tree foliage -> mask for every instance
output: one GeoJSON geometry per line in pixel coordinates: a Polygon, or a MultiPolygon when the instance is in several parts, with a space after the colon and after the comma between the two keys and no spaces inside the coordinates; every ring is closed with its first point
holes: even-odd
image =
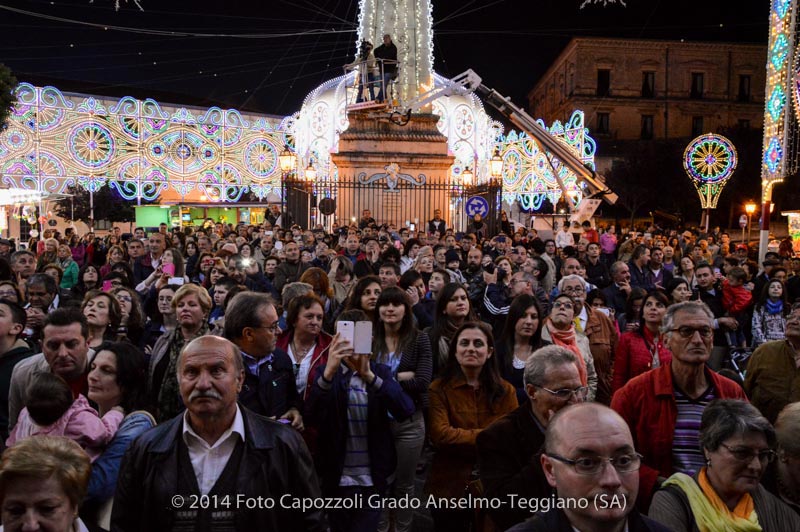
{"type": "Polygon", "coordinates": [[[0,62],[0,131],[6,127],[6,122],[11,112],[11,108],[16,101],[14,92],[18,83],[16,79],[9,68],[0,62]]]}
{"type": "MultiPolygon", "coordinates": [[[[94,206],[94,220],[106,220],[110,222],[128,222],[135,220],[135,202],[123,199],[116,190],[107,185],[94,192],[93,202],[94,206]]],[[[57,215],[68,220],[82,221],[88,224],[91,217],[90,193],[79,186],[68,187],[67,193],[74,196],[60,200],[54,205],[54,210],[57,215]]]]}

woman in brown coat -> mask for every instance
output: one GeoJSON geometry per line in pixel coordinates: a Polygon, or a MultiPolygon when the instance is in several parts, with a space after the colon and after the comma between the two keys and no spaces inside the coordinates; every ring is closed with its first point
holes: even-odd
{"type": "MultiPolygon", "coordinates": [[[[467,322],[457,330],[450,344],[449,357],[441,377],[431,384],[429,392],[429,433],[436,451],[425,490],[437,500],[444,498],[450,499],[463,497],[477,460],[476,449],[477,434],[494,421],[517,408],[518,404],[514,387],[501,378],[494,355],[494,344],[491,330],[486,324],[478,322],[467,322]]],[[[469,529],[471,510],[448,509],[446,505],[437,503],[431,511],[437,531],[455,530],[461,531],[469,529]]]]}

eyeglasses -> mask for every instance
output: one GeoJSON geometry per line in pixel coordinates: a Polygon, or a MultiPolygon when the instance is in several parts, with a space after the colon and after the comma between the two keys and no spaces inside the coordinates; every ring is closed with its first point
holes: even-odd
{"type": "Polygon", "coordinates": [[[584,288],[578,287],[566,287],[560,291],[562,292],[560,293],[571,294],[583,294],[586,292],[584,288]]]}
{"type": "Polygon", "coordinates": [[[775,451],[769,449],[765,450],[755,451],[749,448],[742,447],[732,448],[722,442],[720,445],[726,449],[736,460],[747,463],[750,463],[754,457],[758,457],[759,462],[762,464],[772,463],[776,457],[775,451]]]}
{"type": "Polygon", "coordinates": [[[566,302],[557,301],[553,303],[552,307],[555,309],[563,309],[561,308],[567,309],[574,310],[573,304],[566,302]]]}
{"type": "Polygon", "coordinates": [[[607,458],[598,456],[593,456],[581,457],[574,460],[553,454],[546,453],[544,454],[550,458],[572,466],[576,473],[581,475],[592,476],[602,472],[606,463],[611,464],[618,473],[627,473],[639,470],[641,465],[642,455],[635,453],[625,454],[614,457],[607,458]]]}
{"type": "Polygon", "coordinates": [[[270,325],[264,325],[252,328],[259,329],[265,329],[269,330],[274,333],[278,332],[281,330],[279,324],[279,322],[276,322],[270,325]]]}
{"type": "Polygon", "coordinates": [[[713,336],[714,332],[712,328],[707,326],[703,327],[699,327],[681,326],[681,327],[670,329],[671,332],[677,332],[682,338],[687,339],[694,337],[695,333],[699,333],[702,338],[709,338],[713,336]]]}
{"type": "Polygon", "coordinates": [[[574,389],[565,388],[554,391],[542,386],[537,386],[540,388],[548,392],[553,395],[562,400],[568,400],[574,395],[578,399],[583,400],[587,397],[588,391],[588,387],[584,386],[579,387],[574,389]]]}

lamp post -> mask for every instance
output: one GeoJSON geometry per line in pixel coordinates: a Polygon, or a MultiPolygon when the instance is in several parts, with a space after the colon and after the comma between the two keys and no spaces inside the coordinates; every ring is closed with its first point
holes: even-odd
{"type": "Polygon", "coordinates": [[[755,212],[757,207],[756,204],[751,201],[745,205],[745,210],[747,214],[748,220],[747,238],[748,246],[750,241],[751,235],[751,217],[755,212]]]}
{"type": "Polygon", "coordinates": [[[296,157],[295,153],[291,151],[287,144],[278,156],[279,164],[282,175],[281,188],[281,221],[283,225],[287,221],[283,218],[286,216],[288,204],[287,199],[287,191],[288,193],[287,181],[290,177],[295,167],[296,161],[296,157]]]}
{"type": "Polygon", "coordinates": [[[494,234],[498,234],[502,230],[502,226],[499,225],[500,215],[497,208],[502,208],[502,181],[503,161],[500,155],[498,147],[496,147],[493,155],[489,162],[488,191],[488,197],[490,206],[489,213],[491,217],[494,234]]]}

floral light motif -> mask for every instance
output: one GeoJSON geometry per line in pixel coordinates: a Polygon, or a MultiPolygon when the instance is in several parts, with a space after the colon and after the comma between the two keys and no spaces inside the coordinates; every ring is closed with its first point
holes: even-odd
{"type": "Polygon", "coordinates": [[[684,168],[691,179],[700,197],[702,209],[715,209],[719,198],[725,185],[737,166],[737,155],[733,144],[724,136],[709,133],[709,134],[699,136],[689,143],[684,153],[684,168]]]}
{"type": "Polygon", "coordinates": [[[735,148],[729,140],[721,135],[707,134],[695,138],[687,147],[684,153],[684,167],[691,178],[703,182],[715,182],[727,180],[736,168],[737,162],[737,156],[735,148]]]}

